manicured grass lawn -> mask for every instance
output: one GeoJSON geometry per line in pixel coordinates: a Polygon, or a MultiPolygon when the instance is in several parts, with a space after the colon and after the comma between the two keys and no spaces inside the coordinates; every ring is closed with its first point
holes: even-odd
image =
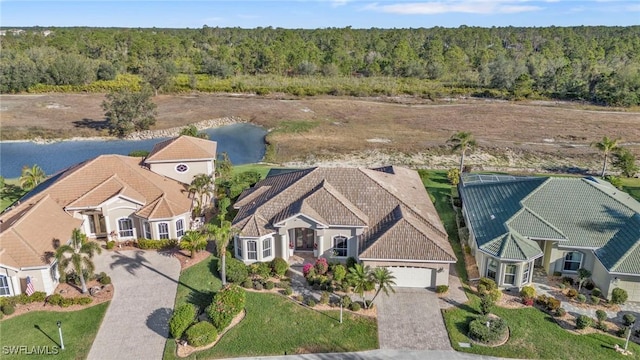
{"type": "Polygon", "coordinates": [[[50,356],[46,356],[57,359],[83,359],[87,357],[109,303],[107,302],[80,311],[66,312],[36,311],[5,320],[0,322],[0,346],[2,350],[2,357],[9,359],[30,359],[45,358],[46,355],[33,355],[37,350],[32,347],[37,347],[46,354],[48,346],[50,356]],[[26,346],[31,355],[24,352],[19,355],[8,355],[9,349],[5,347],[13,346],[26,346]],[[65,350],[60,350],[58,329],[55,322],[61,320],[65,350]],[[55,351],[59,351],[57,355],[53,355],[55,351]]]}
{"type": "Polygon", "coordinates": [[[0,212],[6,208],[23,196],[27,192],[20,188],[19,183],[19,178],[14,178],[10,179],[5,179],[5,187],[0,193],[0,212]]]}
{"type": "MultiPolygon", "coordinates": [[[[296,304],[282,296],[276,294],[247,292],[246,318],[238,325],[229,331],[214,348],[194,354],[189,358],[235,357],[239,356],[282,355],[285,351],[290,354],[297,352],[338,352],[374,349],[378,347],[377,324],[375,320],[345,312],[343,325],[338,323],[339,311],[319,312],[296,304]]],[[[205,308],[211,301],[214,293],[220,289],[221,283],[217,271],[217,258],[212,256],[207,259],[185,270],[181,275],[176,297],[176,307],[187,302],[205,308]]],[[[175,358],[175,340],[169,339],[166,344],[164,358],[169,359],[175,358]]]]}
{"type": "Polygon", "coordinates": [[[622,188],[624,191],[628,193],[637,200],[640,201],[640,178],[621,178],[622,184],[622,188]]]}
{"type": "Polygon", "coordinates": [[[505,319],[510,329],[510,340],[503,346],[492,348],[472,345],[472,348],[460,348],[458,342],[469,342],[467,335],[469,321],[479,314],[479,297],[468,293],[470,301],[462,307],[444,311],[444,319],[453,346],[456,350],[473,353],[501,357],[537,359],[574,359],[578,360],[587,359],[591,360],[622,359],[640,359],[640,346],[630,341],[629,348],[634,355],[628,358],[617,354],[613,348],[616,343],[620,346],[624,346],[624,339],[602,334],[576,335],[571,333],[557,325],[551,316],[535,308],[517,309],[506,309],[496,307],[493,313],[505,319]]]}
{"type": "Polygon", "coordinates": [[[251,163],[253,164],[235,165],[233,167],[233,174],[237,174],[249,171],[254,171],[260,174],[263,180],[271,168],[273,168],[273,165],[266,164],[260,163],[251,163]]]}

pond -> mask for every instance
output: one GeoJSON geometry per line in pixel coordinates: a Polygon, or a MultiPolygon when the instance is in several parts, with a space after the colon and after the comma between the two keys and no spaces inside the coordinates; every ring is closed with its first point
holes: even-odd
{"type": "MultiPolygon", "coordinates": [[[[0,175],[6,178],[15,178],[20,176],[22,167],[37,164],[49,175],[53,174],[70,166],[102,154],[117,154],[126,155],[135,150],[151,150],[155,144],[167,138],[158,138],[146,140],[107,140],[85,141],[65,141],[47,144],[38,144],[31,142],[0,142],[0,175]]],[[[266,130],[258,126],[241,123],[205,130],[211,140],[217,141],[217,153],[227,152],[233,164],[237,165],[258,162],[263,158],[265,151],[264,138],[266,134],[266,130]]]]}

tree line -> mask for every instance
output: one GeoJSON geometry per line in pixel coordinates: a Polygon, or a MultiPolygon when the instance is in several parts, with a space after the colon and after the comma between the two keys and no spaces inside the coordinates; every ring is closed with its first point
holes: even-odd
{"type": "Polygon", "coordinates": [[[536,28],[502,27],[484,28],[463,26],[458,28],[378,29],[327,28],[315,30],[271,28],[242,29],[238,28],[213,28],[205,26],[199,29],[49,28],[52,32],[45,36],[41,28],[30,28],[19,34],[8,33],[0,38],[2,49],[0,56],[0,93],[27,92],[39,84],[61,86],[89,84],[101,80],[114,80],[118,74],[133,74],[141,77],[157,91],[169,86],[178,75],[184,75],[194,84],[202,75],[220,79],[244,75],[269,75],[287,77],[386,77],[398,79],[418,79],[461,88],[481,89],[486,96],[506,96],[514,98],[541,97],[589,101],[605,105],[632,106],[640,104],[640,26],[618,27],[554,27],[536,28]]]}

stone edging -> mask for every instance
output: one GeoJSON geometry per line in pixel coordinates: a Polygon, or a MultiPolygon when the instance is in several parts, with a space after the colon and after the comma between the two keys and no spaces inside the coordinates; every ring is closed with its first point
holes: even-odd
{"type": "Polygon", "coordinates": [[[147,130],[132,133],[123,138],[126,140],[140,140],[160,138],[174,137],[178,136],[181,130],[187,126],[194,125],[199,131],[211,128],[213,128],[240,123],[245,123],[248,122],[238,117],[231,116],[215,119],[211,119],[198,122],[183,126],[175,127],[167,129],[147,130]]]}
{"type": "Polygon", "coordinates": [[[244,308],[239,314],[235,316],[231,323],[223,332],[218,334],[217,338],[210,344],[199,347],[194,347],[187,345],[180,345],[176,339],[177,346],[176,349],[176,355],[181,358],[187,357],[193,353],[209,349],[216,345],[219,341],[227,332],[238,324],[243,320],[246,315],[246,311],[244,308]]]}

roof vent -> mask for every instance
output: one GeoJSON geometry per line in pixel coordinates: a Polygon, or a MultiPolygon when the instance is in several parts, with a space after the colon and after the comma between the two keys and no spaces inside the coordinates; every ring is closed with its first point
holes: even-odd
{"type": "Polygon", "coordinates": [[[495,215],[491,214],[490,217],[491,220],[495,220],[496,216],[495,218],[495,215]]]}

